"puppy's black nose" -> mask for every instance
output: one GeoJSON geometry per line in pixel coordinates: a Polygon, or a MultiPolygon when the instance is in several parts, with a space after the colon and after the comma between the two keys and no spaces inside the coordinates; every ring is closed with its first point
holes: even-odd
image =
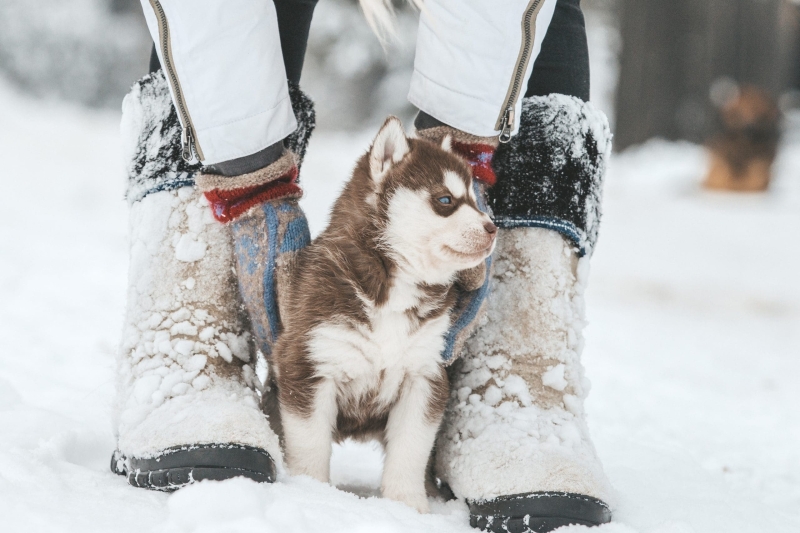
{"type": "Polygon", "coordinates": [[[492,234],[496,233],[497,229],[496,225],[495,225],[491,222],[486,222],[485,224],[484,222],[484,227],[487,233],[492,234]]]}

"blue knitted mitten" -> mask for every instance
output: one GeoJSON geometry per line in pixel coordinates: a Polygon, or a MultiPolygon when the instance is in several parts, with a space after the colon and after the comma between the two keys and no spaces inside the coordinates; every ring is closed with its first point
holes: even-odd
{"type": "Polygon", "coordinates": [[[306,218],[298,204],[302,191],[297,182],[300,168],[311,134],[315,126],[314,102],[290,81],[289,92],[298,127],[284,142],[286,149],[282,157],[267,167],[248,174],[230,177],[202,174],[197,179],[197,186],[206,195],[215,218],[229,227],[234,246],[237,279],[241,295],[250,318],[252,330],[258,349],[268,357],[281,328],[279,303],[283,288],[287,286],[292,263],[297,253],[311,242],[306,218]]]}
{"type": "Polygon", "coordinates": [[[258,347],[266,357],[271,354],[272,347],[281,328],[278,302],[280,293],[285,294],[294,258],[299,251],[310,243],[310,235],[306,218],[295,199],[267,202],[251,209],[247,214],[237,218],[229,224],[234,241],[238,280],[241,294],[249,313],[258,347]]]}

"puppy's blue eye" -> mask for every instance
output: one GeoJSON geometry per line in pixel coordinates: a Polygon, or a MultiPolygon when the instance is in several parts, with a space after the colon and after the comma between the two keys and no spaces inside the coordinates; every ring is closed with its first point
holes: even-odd
{"type": "Polygon", "coordinates": [[[444,196],[437,199],[441,204],[445,204],[446,205],[451,204],[452,199],[451,198],[450,196],[444,196]]]}

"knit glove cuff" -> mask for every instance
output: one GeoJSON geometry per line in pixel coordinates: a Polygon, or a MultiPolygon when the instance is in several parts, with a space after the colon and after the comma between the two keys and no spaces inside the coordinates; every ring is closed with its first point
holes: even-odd
{"type": "Polygon", "coordinates": [[[252,208],[268,201],[302,197],[302,190],[297,183],[298,171],[295,153],[288,151],[277,160],[266,167],[253,172],[231,177],[205,173],[198,174],[195,185],[203,192],[211,207],[213,215],[218,221],[225,223],[234,220],[252,208]]]}
{"type": "Polygon", "coordinates": [[[499,140],[495,137],[479,137],[448,126],[435,127],[417,130],[417,136],[440,144],[449,135],[451,139],[451,147],[453,151],[465,159],[472,169],[474,178],[492,187],[496,182],[496,176],[492,167],[492,162],[499,140]]]}

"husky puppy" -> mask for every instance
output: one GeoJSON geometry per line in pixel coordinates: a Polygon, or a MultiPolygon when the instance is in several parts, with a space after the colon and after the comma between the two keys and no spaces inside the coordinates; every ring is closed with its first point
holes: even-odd
{"type": "Polygon", "coordinates": [[[428,512],[425,484],[426,468],[449,394],[449,385],[440,355],[459,291],[480,288],[485,278],[484,260],[494,249],[496,226],[478,209],[469,166],[449,150],[449,136],[440,146],[426,140],[407,138],[398,118],[388,118],[368,151],[358,162],[352,176],[333,207],[329,227],[297,256],[280,308],[284,329],[275,346],[273,360],[288,467],[292,474],[304,474],[328,482],[332,442],[351,437],[359,439],[378,438],[386,448],[382,487],[383,496],[404,502],[422,512],[428,512]]]}

